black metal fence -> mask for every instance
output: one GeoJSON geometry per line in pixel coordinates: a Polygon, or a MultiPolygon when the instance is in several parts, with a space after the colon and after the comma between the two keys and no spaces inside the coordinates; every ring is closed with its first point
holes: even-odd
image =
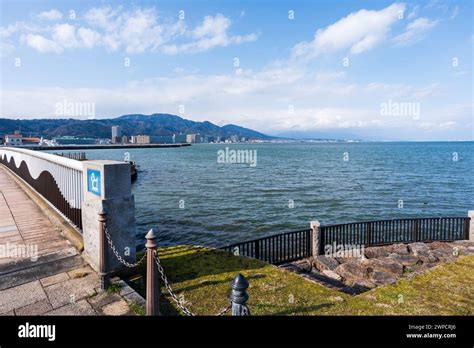
{"type": "Polygon", "coordinates": [[[293,261],[311,256],[311,230],[310,229],[295,231],[274,235],[248,241],[241,242],[220,248],[236,255],[250,257],[262,260],[274,264],[281,264],[281,263],[293,261]]]}
{"type": "Polygon", "coordinates": [[[321,240],[319,253],[324,255],[324,247],[328,245],[339,245],[378,246],[399,243],[442,241],[449,241],[469,239],[469,217],[442,217],[440,218],[423,218],[401,219],[360,222],[343,224],[331,225],[321,227],[321,240]]]}
{"type": "MultiPolygon", "coordinates": [[[[319,255],[324,254],[327,246],[378,246],[400,243],[464,240],[469,238],[470,217],[440,217],[438,218],[419,218],[370,221],[321,226],[319,238],[319,255]]],[[[233,244],[220,248],[236,255],[256,258],[274,264],[279,264],[305,258],[312,255],[313,231],[310,229],[279,234],[233,244]]]]}

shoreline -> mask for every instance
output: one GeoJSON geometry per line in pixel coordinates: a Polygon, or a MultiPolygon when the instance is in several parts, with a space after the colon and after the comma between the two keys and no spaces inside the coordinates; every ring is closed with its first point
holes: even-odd
{"type": "Polygon", "coordinates": [[[176,148],[180,147],[191,146],[191,143],[181,143],[177,144],[129,144],[97,145],[75,145],[53,146],[17,146],[15,147],[31,150],[36,150],[40,151],[49,150],[83,150],[106,149],[134,148],[176,148]]]}

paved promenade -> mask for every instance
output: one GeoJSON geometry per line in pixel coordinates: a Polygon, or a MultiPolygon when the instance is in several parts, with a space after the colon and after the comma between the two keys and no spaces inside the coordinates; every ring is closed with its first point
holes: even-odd
{"type": "Polygon", "coordinates": [[[68,250],[73,254],[77,254],[71,243],[61,236],[59,231],[56,230],[50,221],[15,181],[9,176],[4,168],[0,164],[0,245],[9,245],[10,249],[7,255],[0,255],[0,257],[7,256],[0,259],[0,268],[4,267],[8,264],[15,264],[21,261],[27,261],[32,253],[36,253],[38,257],[42,255],[50,254],[55,252],[68,250]],[[15,245],[25,247],[22,249],[14,248],[15,245]]]}
{"type": "Polygon", "coordinates": [[[114,293],[100,291],[98,275],[83,260],[80,254],[52,223],[38,206],[13,179],[0,164],[0,315],[135,315],[130,308],[130,303],[144,304],[144,300],[125,283],[118,279],[113,280],[117,283],[114,293]]]}

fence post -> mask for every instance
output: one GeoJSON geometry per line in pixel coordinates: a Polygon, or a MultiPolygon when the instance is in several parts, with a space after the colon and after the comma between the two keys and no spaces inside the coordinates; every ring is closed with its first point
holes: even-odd
{"type": "Polygon", "coordinates": [[[105,233],[106,213],[103,209],[99,214],[99,246],[100,250],[99,265],[99,269],[100,288],[103,290],[107,289],[110,284],[110,276],[108,272],[109,269],[108,264],[108,244],[105,233]]]}
{"type": "Polygon", "coordinates": [[[149,316],[160,315],[159,305],[160,295],[159,281],[158,278],[157,266],[155,262],[155,252],[157,248],[156,236],[151,228],[145,237],[147,241],[145,245],[147,249],[147,265],[146,288],[146,315],[149,316]]]}
{"type": "Polygon", "coordinates": [[[250,311],[246,304],[247,300],[248,300],[249,296],[246,291],[249,285],[247,279],[240,273],[236,275],[231,284],[231,290],[232,288],[230,299],[232,306],[232,316],[246,316],[250,315],[250,311]]]}
{"type": "Polygon", "coordinates": [[[255,251],[254,255],[256,259],[260,259],[260,241],[261,240],[257,239],[254,244],[254,250],[255,248],[254,252],[255,251]]]}
{"type": "Polygon", "coordinates": [[[419,224],[419,220],[417,219],[415,220],[414,233],[414,242],[417,242],[418,240],[418,234],[419,224]]]}
{"type": "Polygon", "coordinates": [[[320,254],[321,242],[321,229],[320,222],[316,220],[317,221],[311,221],[310,224],[312,243],[312,256],[315,257],[319,255],[320,254]]]}
{"type": "Polygon", "coordinates": [[[468,236],[467,234],[466,239],[468,239],[472,242],[474,242],[474,210],[470,210],[469,212],[468,210],[468,217],[470,218],[469,225],[468,236]]]}

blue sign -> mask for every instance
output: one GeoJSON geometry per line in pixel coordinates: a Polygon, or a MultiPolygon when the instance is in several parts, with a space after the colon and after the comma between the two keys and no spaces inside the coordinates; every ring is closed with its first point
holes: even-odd
{"type": "Polygon", "coordinates": [[[88,169],[87,172],[88,191],[99,196],[101,195],[101,175],[100,171],[88,169]]]}

